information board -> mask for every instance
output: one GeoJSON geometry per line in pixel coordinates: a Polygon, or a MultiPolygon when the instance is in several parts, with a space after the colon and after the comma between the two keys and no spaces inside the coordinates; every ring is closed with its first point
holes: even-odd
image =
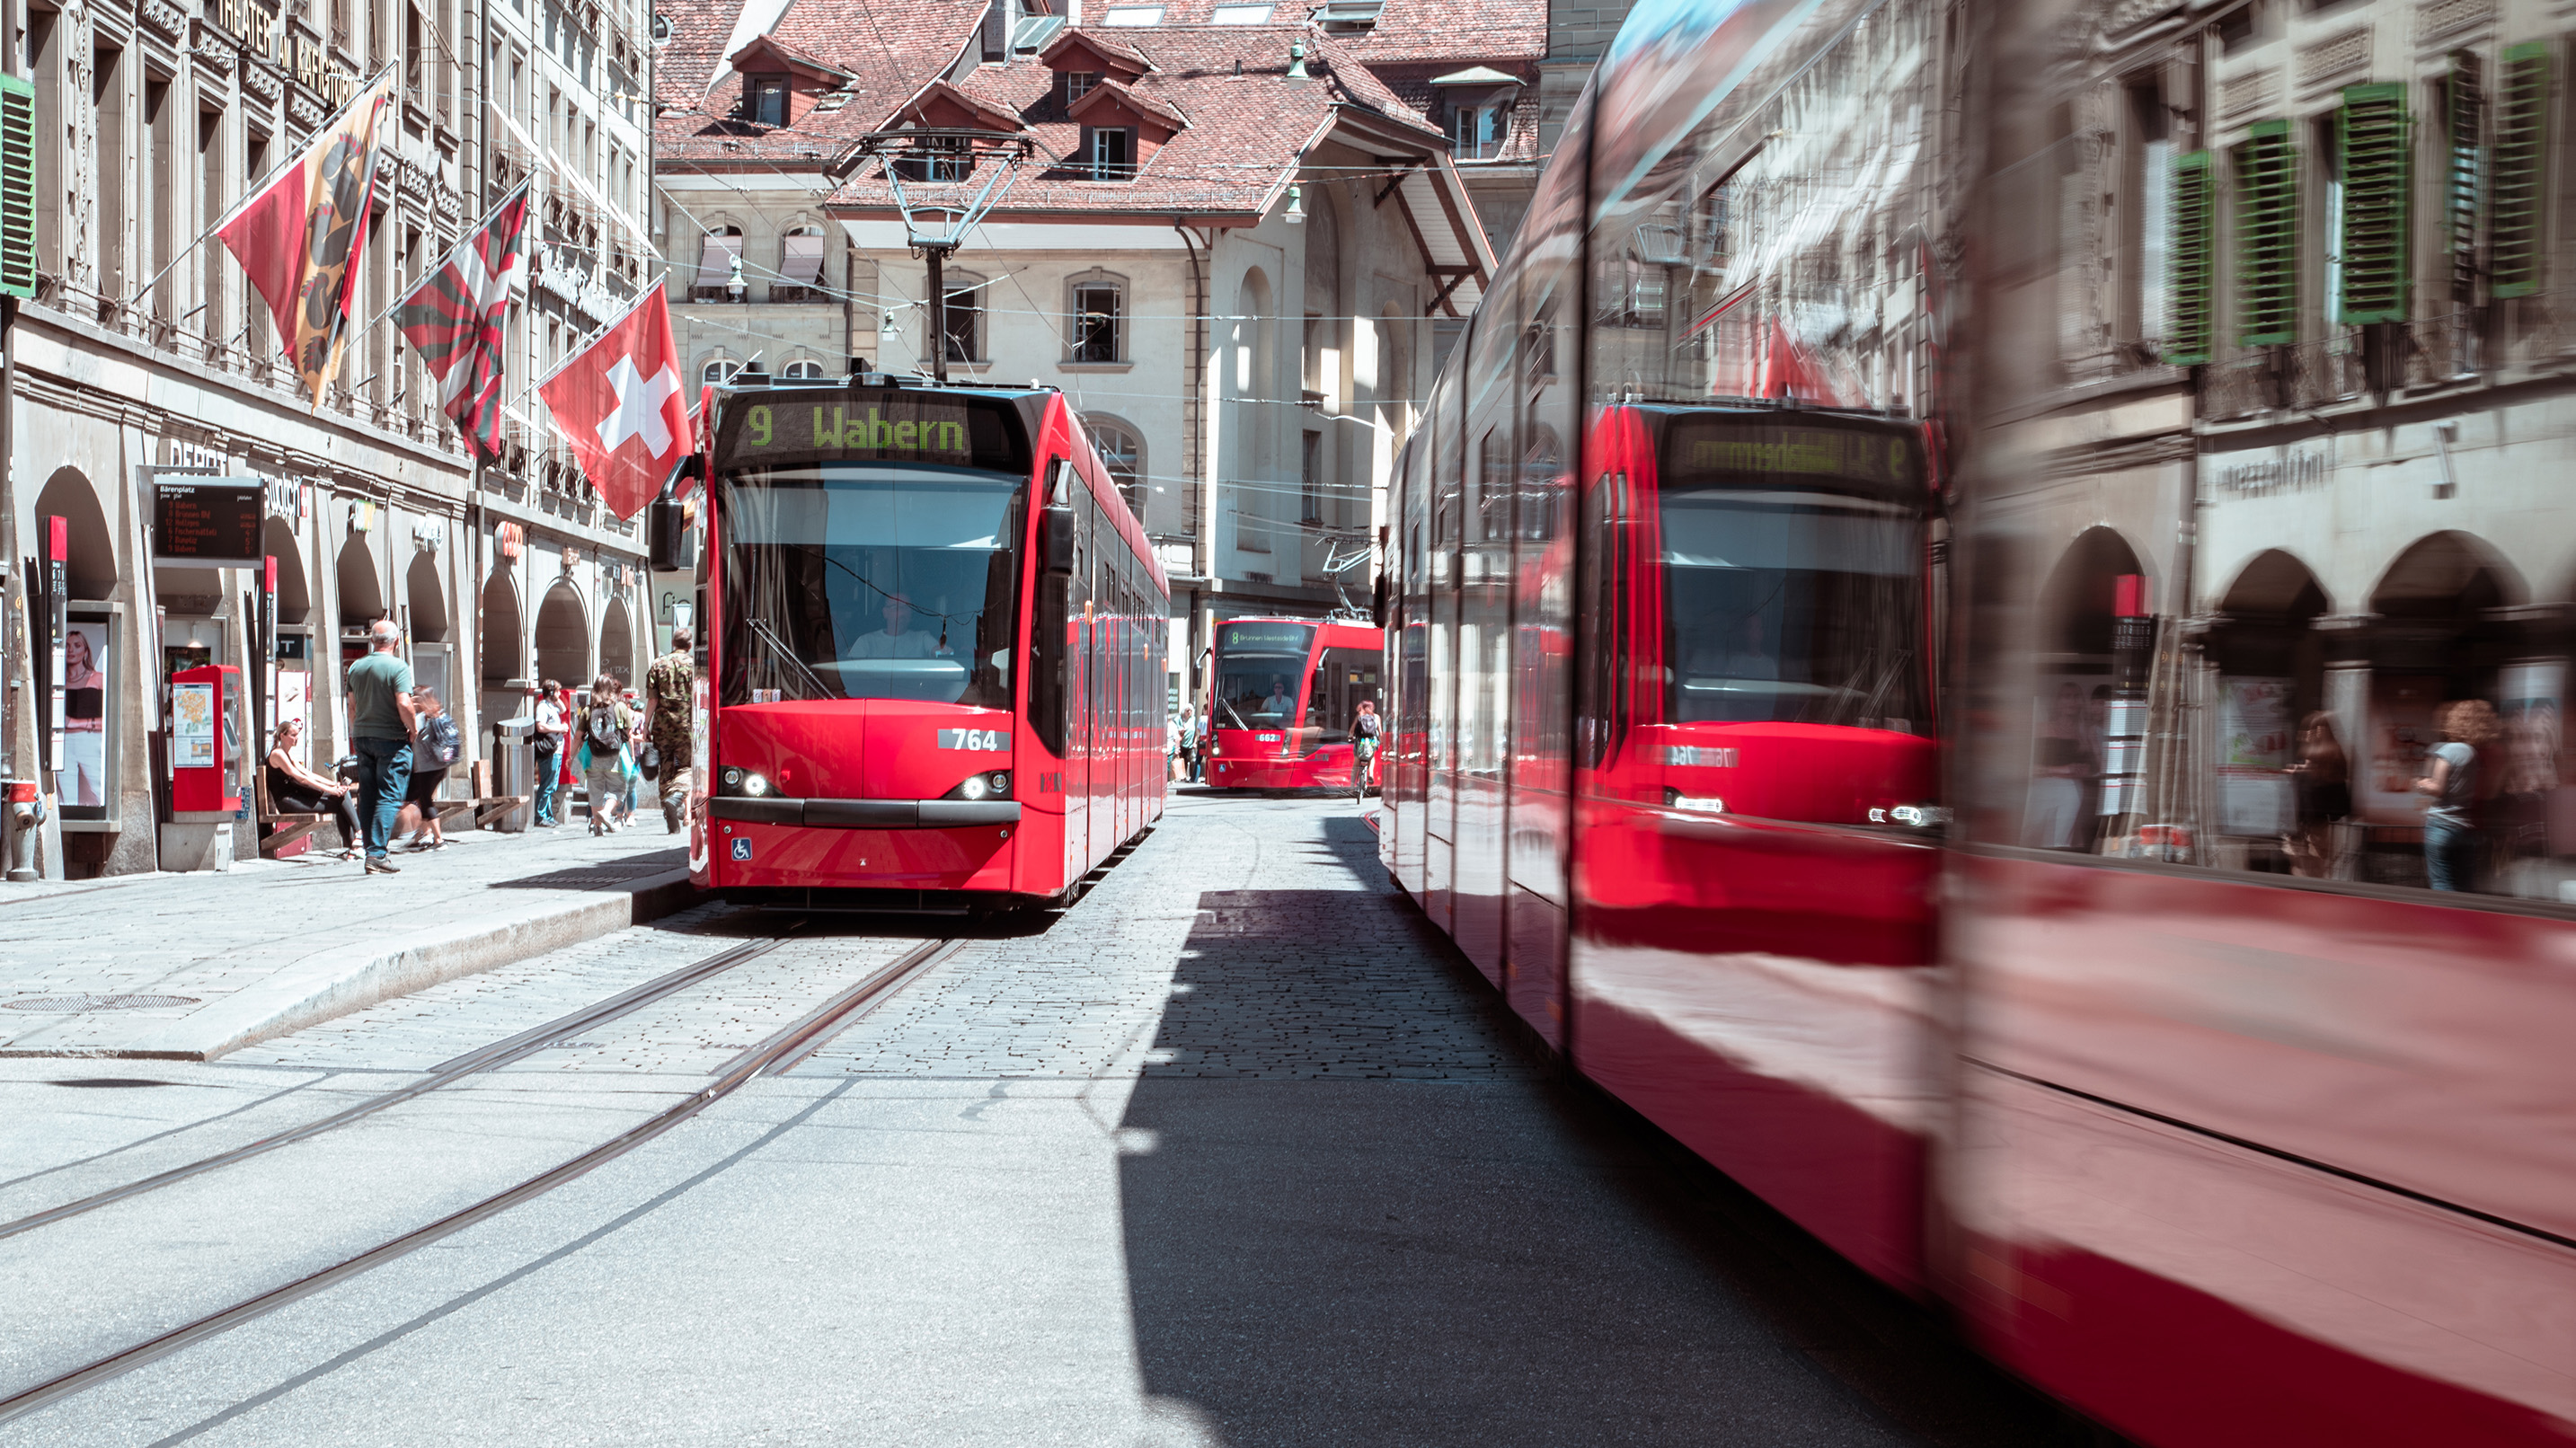
{"type": "Polygon", "coordinates": [[[256,478],[193,478],[183,481],[160,481],[157,485],[153,555],[157,561],[208,567],[259,567],[263,559],[261,532],[265,508],[265,488],[256,478]]]}

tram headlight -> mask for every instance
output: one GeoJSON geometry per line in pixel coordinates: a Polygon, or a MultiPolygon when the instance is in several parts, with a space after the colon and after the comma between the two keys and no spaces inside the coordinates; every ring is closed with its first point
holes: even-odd
{"type": "Polygon", "coordinates": [[[1009,771],[989,771],[971,775],[948,792],[945,798],[953,800],[976,801],[991,799],[1006,799],[1010,797],[1011,777],[1009,771]]]}
{"type": "Polygon", "coordinates": [[[720,778],[724,793],[756,798],[768,796],[772,791],[771,783],[762,774],[731,767],[722,770],[720,778]]]}
{"type": "Polygon", "coordinates": [[[1669,787],[1664,791],[1667,808],[1709,813],[1721,813],[1725,811],[1725,804],[1722,798],[1714,796],[1691,796],[1669,787]]]}

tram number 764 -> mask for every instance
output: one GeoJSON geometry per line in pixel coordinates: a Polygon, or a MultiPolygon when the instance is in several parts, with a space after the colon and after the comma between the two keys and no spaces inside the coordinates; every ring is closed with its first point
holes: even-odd
{"type": "Polygon", "coordinates": [[[1004,731],[996,729],[961,729],[937,729],[937,747],[941,749],[1000,751],[1007,748],[1004,731]]]}

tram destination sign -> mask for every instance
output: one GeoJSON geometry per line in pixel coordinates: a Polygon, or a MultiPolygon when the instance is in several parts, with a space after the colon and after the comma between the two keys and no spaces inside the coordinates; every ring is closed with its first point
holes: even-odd
{"type": "Polygon", "coordinates": [[[1295,623],[1246,623],[1230,622],[1218,625],[1220,652],[1233,653],[1285,654],[1303,657],[1313,642],[1314,625],[1295,623]]]}
{"type": "Polygon", "coordinates": [[[902,389],[862,390],[783,389],[734,399],[726,409],[720,452],[725,467],[736,468],[819,460],[906,462],[1025,472],[1026,458],[1015,408],[1007,400],[972,398],[902,389]]]}
{"type": "Polygon", "coordinates": [[[1693,418],[1676,421],[1665,450],[1665,468],[1676,479],[1807,476],[1883,485],[1910,484],[1924,476],[1917,457],[1918,440],[1906,433],[1881,427],[1840,427],[1743,422],[1730,418],[1693,418]]]}
{"type": "Polygon", "coordinates": [[[203,567],[261,567],[263,551],[261,531],[266,511],[266,489],[261,479],[238,477],[195,477],[157,481],[153,554],[156,561],[203,567]]]}

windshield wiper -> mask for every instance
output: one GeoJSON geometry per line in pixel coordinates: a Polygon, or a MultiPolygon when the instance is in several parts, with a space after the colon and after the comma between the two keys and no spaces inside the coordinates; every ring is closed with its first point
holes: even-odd
{"type": "Polygon", "coordinates": [[[756,617],[746,619],[747,629],[764,642],[779,659],[790,665],[801,674],[811,689],[810,698],[834,697],[837,692],[823,682],[819,674],[794,653],[769,627],[766,622],[756,617]]]}
{"type": "Polygon", "coordinates": [[[1220,696],[1217,700],[1217,705],[1233,718],[1235,727],[1239,729],[1250,729],[1254,727],[1245,721],[1243,717],[1231,704],[1220,696]]]}

